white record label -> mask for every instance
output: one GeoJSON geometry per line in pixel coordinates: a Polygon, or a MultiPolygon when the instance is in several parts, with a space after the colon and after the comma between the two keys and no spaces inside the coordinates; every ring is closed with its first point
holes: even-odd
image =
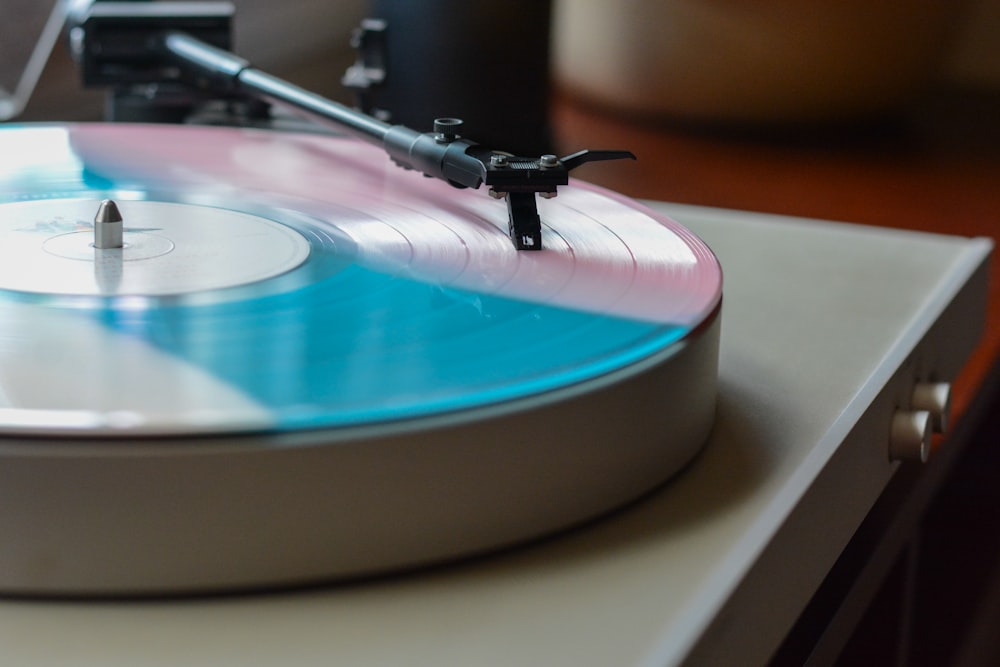
{"type": "Polygon", "coordinates": [[[70,199],[5,203],[0,228],[4,241],[0,248],[0,289],[33,293],[92,296],[144,295],[149,296],[176,295],[245,285],[281,275],[302,264],[309,255],[309,244],[301,234],[282,224],[247,213],[208,206],[143,200],[117,202],[124,220],[123,248],[95,249],[93,220],[101,201],[92,199],[70,199]]]}

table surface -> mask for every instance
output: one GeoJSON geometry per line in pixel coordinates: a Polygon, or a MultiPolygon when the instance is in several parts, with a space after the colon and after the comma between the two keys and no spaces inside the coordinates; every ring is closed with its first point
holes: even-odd
{"type": "MultiPolygon", "coordinates": [[[[876,437],[852,437],[894,376],[990,249],[983,241],[658,204],[713,245],[726,271],[718,418],[707,448],[690,467],[649,497],[606,518],[541,543],[447,567],[355,584],[269,594],[181,600],[87,602],[0,600],[0,640],[6,665],[257,665],[396,664],[419,665],[656,665],[688,663],[722,665],[759,663],[773,651],[892,474],[884,436],[888,414],[877,415],[876,437]],[[844,316],[846,303],[861,315],[844,316]]],[[[952,324],[974,329],[976,317],[952,324]]],[[[964,354],[954,360],[934,362],[957,368],[964,354]]]]}

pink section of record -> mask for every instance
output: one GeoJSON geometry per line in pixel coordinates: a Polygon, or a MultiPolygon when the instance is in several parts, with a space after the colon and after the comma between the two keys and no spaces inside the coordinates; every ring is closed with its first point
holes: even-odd
{"type": "Polygon", "coordinates": [[[370,267],[447,286],[571,308],[694,327],[716,308],[721,294],[721,270],[709,247],[683,227],[629,200],[578,181],[560,189],[558,198],[539,201],[545,251],[517,252],[507,236],[507,207],[479,190],[461,190],[395,166],[381,149],[355,140],[327,136],[219,128],[93,124],[68,127],[72,147],[89,169],[127,189],[130,185],[156,193],[177,193],[183,200],[237,208],[290,208],[326,221],[354,240],[359,248],[358,261],[370,267]]]}

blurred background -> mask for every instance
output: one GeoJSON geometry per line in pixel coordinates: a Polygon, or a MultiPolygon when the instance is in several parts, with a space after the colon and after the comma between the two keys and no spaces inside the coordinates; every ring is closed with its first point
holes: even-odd
{"type": "MultiPolygon", "coordinates": [[[[341,76],[354,57],[350,42],[351,30],[360,23],[366,8],[365,0],[286,0],[279,5],[265,0],[236,0],[235,47],[241,55],[276,75],[291,79],[297,84],[345,101],[350,98],[340,85],[341,76]]],[[[103,91],[83,91],[78,70],[69,55],[66,39],[60,38],[20,120],[91,120],[103,117],[103,91]]],[[[54,3],[34,0],[0,0],[0,84],[11,90],[54,3]]]]}
{"type": "MultiPolygon", "coordinates": [[[[746,0],[624,0],[612,4],[598,0],[552,0],[550,45],[533,44],[538,64],[551,72],[551,88],[610,111],[647,119],[742,124],[848,121],[901,112],[945,87],[1000,91],[1000,0],[916,0],[905,3],[873,3],[860,0],[746,0]]],[[[474,23],[475,13],[490,14],[491,34],[482,38],[479,54],[456,48],[451,61],[456,69],[474,64],[482,71],[483,88],[468,90],[469,97],[498,92],[488,84],[504,66],[499,55],[516,53],[526,40],[525,25],[550,18],[541,12],[505,22],[496,18],[505,10],[502,2],[464,3],[453,0],[410,3],[405,0],[286,0],[279,5],[265,0],[236,0],[235,49],[260,67],[337,100],[352,100],[339,81],[355,55],[349,44],[351,32],[365,16],[409,5],[419,6],[430,17],[436,12],[468,18],[468,32],[484,29],[474,23]]],[[[81,91],[61,39],[23,118],[27,120],[92,118],[100,114],[100,93],[81,91]]],[[[0,84],[10,89],[53,3],[30,0],[0,0],[0,84]]],[[[409,17],[429,52],[455,42],[462,30],[409,17]]],[[[428,80],[448,76],[447,66],[426,74],[428,80]]],[[[536,7],[549,6],[547,0],[537,0],[536,7]]]]}

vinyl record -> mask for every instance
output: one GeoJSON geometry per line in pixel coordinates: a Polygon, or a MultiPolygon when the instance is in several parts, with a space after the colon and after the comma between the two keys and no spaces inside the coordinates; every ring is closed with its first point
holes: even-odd
{"type": "Polygon", "coordinates": [[[211,432],[281,431],[377,424],[455,413],[547,394],[628,367],[680,342],[713,312],[720,298],[720,270],[709,249],[682,228],[614,195],[580,184],[563,188],[557,199],[540,202],[546,249],[539,253],[516,252],[507,235],[506,207],[480,191],[460,190],[395,167],[380,150],[342,138],[217,128],[83,125],[10,128],[0,131],[0,338],[0,431],[55,435],[176,435],[211,432]],[[125,248],[112,250],[93,249],[94,214],[104,198],[116,201],[124,218],[125,248]]]}

